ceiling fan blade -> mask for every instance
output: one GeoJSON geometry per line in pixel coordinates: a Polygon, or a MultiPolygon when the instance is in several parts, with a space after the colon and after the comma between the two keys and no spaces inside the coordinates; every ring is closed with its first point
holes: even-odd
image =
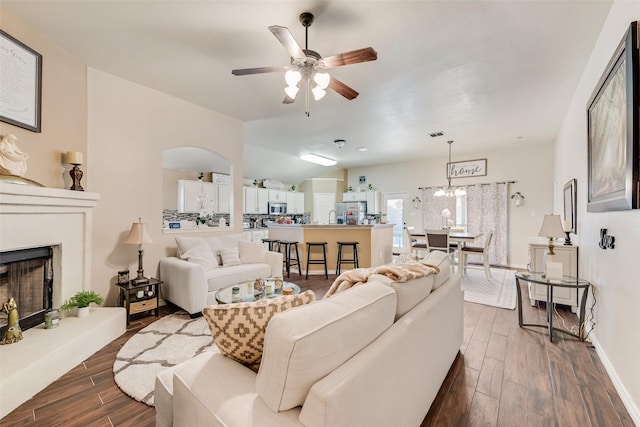
{"type": "Polygon", "coordinates": [[[262,67],[254,68],[238,69],[232,70],[232,74],[238,76],[254,74],[268,73],[273,72],[286,72],[290,68],[286,66],[272,66],[270,67],[262,67]]]}
{"type": "Polygon", "coordinates": [[[354,99],[360,94],[352,88],[332,76],[329,84],[329,88],[330,88],[347,99],[350,100],[354,99]]]}
{"type": "Polygon", "coordinates": [[[291,104],[295,102],[295,98],[292,98],[287,95],[286,94],[283,100],[283,104],[291,104]]]}
{"type": "Polygon", "coordinates": [[[363,62],[373,61],[377,59],[377,52],[371,46],[366,48],[360,49],[330,56],[321,59],[321,63],[327,68],[331,68],[363,62]]]}
{"type": "Polygon", "coordinates": [[[303,60],[307,57],[291,33],[288,28],[279,26],[268,26],[269,29],[280,42],[287,50],[292,58],[300,60],[303,60]]]}

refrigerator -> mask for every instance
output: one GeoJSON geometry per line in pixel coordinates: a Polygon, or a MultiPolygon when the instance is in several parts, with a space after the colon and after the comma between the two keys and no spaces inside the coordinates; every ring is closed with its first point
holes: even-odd
{"type": "Polygon", "coordinates": [[[344,224],[351,225],[362,224],[366,214],[366,202],[360,202],[342,202],[336,203],[336,219],[338,224],[344,224]]]}

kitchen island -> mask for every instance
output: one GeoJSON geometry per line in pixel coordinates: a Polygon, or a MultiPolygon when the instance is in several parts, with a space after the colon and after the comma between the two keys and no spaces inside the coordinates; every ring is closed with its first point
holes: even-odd
{"type": "MultiPolygon", "coordinates": [[[[349,225],[331,224],[327,225],[315,224],[268,224],[269,239],[298,241],[302,273],[305,274],[306,264],[306,242],[327,242],[327,267],[330,274],[335,274],[337,258],[338,241],[359,241],[358,250],[359,267],[374,267],[392,262],[392,242],[393,224],[355,225],[349,225]]],[[[324,266],[311,264],[309,274],[324,274],[324,266]]],[[[348,264],[343,264],[340,270],[344,271],[352,269],[348,264]]],[[[317,248],[312,253],[312,258],[318,258],[317,248]]],[[[349,253],[348,258],[352,258],[349,253]]]]}

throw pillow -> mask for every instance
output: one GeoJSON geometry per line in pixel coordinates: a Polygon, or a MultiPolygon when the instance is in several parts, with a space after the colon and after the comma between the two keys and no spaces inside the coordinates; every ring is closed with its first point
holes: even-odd
{"type": "Polygon", "coordinates": [[[240,265],[241,263],[238,252],[238,248],[228,248],[224,249],[220,249],[219,253],[224,267],[240,265]]]}
{"type": "Polygon", "coordinates": [[[204,241],[204,239],[200,237],[190,237],[176,236],[175,241],[176,239],[177,251],[177,256],[179,257],[193,247],[204,241]]]}
{"type": "Polygon", "coordinates": [[[264,299],[254,302],[231,304],[215,305],[204,308],[203,313],[209,327],[215,343],[222,354],[244,365],[257,372],[262,358],[265,332],[268,323],[276,313],[295,307],[310,303],[316,299],[313,291],[309,290],[297,295],[290,295],[269,299],[264,299]]]}
{"type": "Polygon", "coordinates": [[[202,265],[205,271],[209,271],[218,267],[218,263],[217,258],[213,253],[207,243],[203,241],[198,244],[179,256],[181,259],[201,265],[202,265]]]}
{"type": "Polygon", "coordinates": [[[238,241],[238,247],[240,260],[242,264],[247,264],[266,263],[266,249],[263,244],[259,243],[252,242],[238,241]]]}

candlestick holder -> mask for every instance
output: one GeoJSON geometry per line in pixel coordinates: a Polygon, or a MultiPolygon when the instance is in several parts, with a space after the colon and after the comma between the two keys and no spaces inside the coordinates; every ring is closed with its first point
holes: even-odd
{"type": "Polygon", "coordinates": [[[572,242],[570,238],[570,232],[568,231],[566,231],[564,232],[566,236],[565,238],[564,245],[572,245],[572,242]]]}
{"type": "Polygon", "coordinates": [[[72,168],[69,172],[73,182],[72,186],[71,186],[70,190],[83,191],[84,191],[84,189],[81,185],[81,179],[83,176],[83,172],[78,168],[79,164],[74,163],[72,168]]]}

